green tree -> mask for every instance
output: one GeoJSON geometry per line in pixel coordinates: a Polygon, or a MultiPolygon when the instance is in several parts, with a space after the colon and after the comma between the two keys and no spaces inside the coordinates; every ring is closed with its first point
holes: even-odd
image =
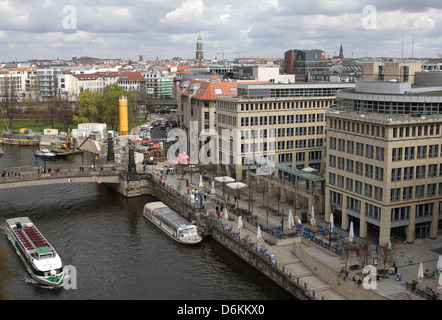
{"type": "Polygon", "coordinates": [[[105,87],[102,100],[100,104],[100,110],[103,117],[103,122],[104,122],[113,129],[117,129],[119,122],[119,98],[122,96],[127,96],[127,92],[122,88],[116,84],[112,84],[114,85],[109,85],[105,87]]]}
{"type": "Polygon", "coordinates": [[[76,124],[80,123],[89,122],[101,122],[100,106],[103,95],[101,92],[95,91],[91,91],[87,90],[80,93],[78,100],[78,107],[77,114],[73,116],[73,119],[76,124]]]}

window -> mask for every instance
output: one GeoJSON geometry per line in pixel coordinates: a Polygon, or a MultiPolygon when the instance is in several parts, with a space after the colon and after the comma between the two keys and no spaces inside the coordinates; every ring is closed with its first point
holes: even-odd
{"type": "Polygon", "coordinates": [[[359,162],[356,161],[356,174],[361,175],[363,175],[363,163],[359,162]]]}
{"type": "Polygon", "coordinates": [[[354,168],[354,161],[352,160],[347,159],[346,162],[346,170],[349,172],[353,172],[354,168]]]}
{"type": "Polygon", "coordinates": [[[373,159],[374,155],[374,149],[373,145],[366,145],[366,157],[372,159],[373,159]]]}
{"type": "Polygon", "coordinates": [[[352,154],[354,153],[354,142],[352,141],[347,141],[347,153],[352,154]]]}
{"type": "Polygon", "coordinates": [[[215,88],[214,90],[215,94],[222,94],[223,93],[221,88],[215,88]]]}
{"type": "Polygon", "coordinates": [[[370,197],[371,199],[372,195],[372,187],[373,189],[372,185],[368,184],[365,183],[364,186],[364,193],[366,197],[370,197]]]}
{"type": "Polygon", "coordinates": [[[364,144],[360,143],[357,142],[356,145],[356,155],[361,156],[363,156],[364,152],[364,144]]]}
{"type": "Polygon", "coordinates": [[[439,145],[430,145],[429,148],[429,158],[434,158],[438,157],[438,153],[439,145]]]}
{"type": "Polygon", "coordinates": [[[404,180],[413,180],[414,176],[414,167],[405,167],[404,170],[404,180]]]}
{"type": "Polygon", "coordinates": [[[424,165],[422,166],[417,166],[416,169],[416,179],[421,179],[425,178],[426,174],[426,166],[424,165]]]}
{"type": "Polygon", "coordinates": [[[382,147],[376,147],[376,160],[383,161],[384,161],[384,148],[382,147]]]}
{"type": "Polygon", "coordinates": [[[363,190],[362,192],[362,187],[363,185],[361,181],[355,180],[355,192],[359,194],[362,194],[363,190]]]}
{"type": "Polygon", "coordinates": [[[425,185],[418,185],[417,187],[416,185],[415,197],[416,199],[423,198],[425,194],[425,185]]]}
{"type": "Polygon", "coordinates": [[[436,193],[436,184],[434,183],[432,184],[428,184],[427,187],[427,197],[430,197],[435,195],[436,193]]]}
{"type": "Polygon", "coordinates": [[[376,187],[375,185],[375,199],[381,201],[382,201],[383,193],[383,188],[380,187],[376,187]]]}
{"type": "Polygon", "coordinates": [[[366,164],[365,167],[365,176],[368,178],[373,178],[373,166],[371,165],[366,164]]]}
{"type": "Polygon", "coordinates": [[[403,190],[403,200],[408,200],[412,199],[413,195],[413,187],[411,186],[407,186],[409,187],[404,187],[403,190]]]}
{"type": "Polygon", "coordinates": [[[406,220],[407,220],[409,219],[409,215],[410,207],[401,207],[399,208],[395,208],[391,209],[391,222],[406,220]]]}
{"type": "Polygon", "coordinates": [[[413,160],[414,158],[415,147],[406,147],[405,150],[405,156],[404,160],[413,160]]]}
{"type": "Polygon", "coordinates": [[[383,173],[384,169],[380,167],[375,167],[375,179],[381,181],[383,181],[383,173]]]}
{"type": "Polygon", "coordinates": [[[391,180],[392,182],[396,181],[400,181],[401,179],[402,168],[394,168],[392,169],[391,180]]]}
{"type": "Polygon", "coordinates": [[[402,148],[393,148],[392,157],[392,161],[401,161],[402,159],[402,148]]]}
{"type": "Polygon", "coordinates": [[[391,199],[389,199],[393,202],[400,201],[401,188],[394,188],[392,189],[391,190],[391,199]]]}
{"type": "Polygon", "coordinates": [[[426,153],[427,147],[425,146],[418,146],[417,149],[417,159],[425,159],[426,157],[426,153]]]}

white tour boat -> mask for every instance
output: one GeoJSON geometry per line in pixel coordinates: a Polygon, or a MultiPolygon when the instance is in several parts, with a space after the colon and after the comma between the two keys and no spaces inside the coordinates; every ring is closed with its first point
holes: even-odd
{"type": "Polygon", "coordinates": [[[45,285],[58,287],[62,285],[65,273],[62,264],[61,258],[28,217],[18,217],[6,220],[7,236],[26,267],[32,278],[45,285]]]}
{"type": "Polygon", "coordinates": [[[202,241],[202,237],[198,233],[197,227],[191,224],[183,217],[163,203],[158,201],[159,202],[152,202],[148,203],[144,206],[143,215],[161,230],[176,241],[183,244],[196,244],[202,241]]]}

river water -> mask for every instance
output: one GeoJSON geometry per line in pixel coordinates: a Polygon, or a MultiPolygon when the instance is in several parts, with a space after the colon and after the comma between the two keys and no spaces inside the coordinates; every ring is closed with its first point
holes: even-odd
{"type": "MultiPolygon", "coordinates": [[[[176,243],[141,216],[144,203],[157,200],[148,196],[126,199],[101,184],[66,184],[0,190],[0,218],[2,227],[5,219],[28,215],[60,255],[64,264],[75,267],[76,273],[76,289],[49,289],[33,282],[4,234],[0,238],[0,243],[8,249],[7,255],[10,267],[16,274],[6,282],[7,298],[18,299],[46,300],[51,299],[106,299],[205,300],[268,300],[294,299],[290,294],[228,251],[210,237],[195,247],[184,246],[176,243]]],[[[43,168],[43,163],[32,155],[35,148],[3,145],[5,155],[0,158],[0,168],[34,165],[38,162],[43,168]]],[[[52,162],[47,162],[47,166],[62,166],[64,162],[83,163],[81,154],[52,162]]]]}

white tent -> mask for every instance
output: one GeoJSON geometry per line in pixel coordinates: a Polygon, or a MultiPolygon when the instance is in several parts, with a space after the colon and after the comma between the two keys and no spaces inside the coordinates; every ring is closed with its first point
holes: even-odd
{"type": "Polygon", "coordinates": [[[241,182],[230,182],[232,183],[228,183],[225,185],[232,189],[240,189],[248,186],[246,185],[248,184],[245,184],[241,182]]]}
{"type": "Polygon", "coordinates": [[[223,176],[221,177],[215,177],[215,180],[222,183],[232,182],[236,180],[228,176],[223,176]]]}

